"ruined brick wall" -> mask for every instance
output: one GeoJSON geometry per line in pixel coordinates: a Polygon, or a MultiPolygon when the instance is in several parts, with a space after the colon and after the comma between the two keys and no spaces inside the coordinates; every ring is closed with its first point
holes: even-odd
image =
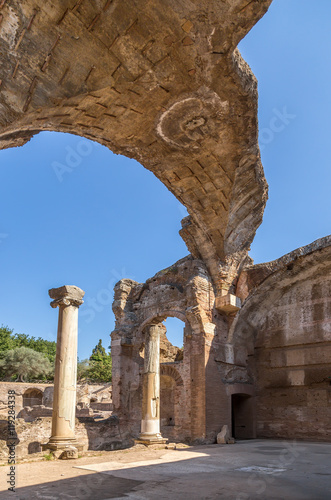
{"type": "MultiPolygon", "coordinates": [[[[53,384],[42,384],[7,382],[0,382],[0,461],[6,461],[8,454],[6,443],[8,427],[8,412],[7,399],[9,390],[14,390],[16,394],[16,427],[15,427],[18,443],[16,451],[18,458],[25,458],[34,453],[41,452],[41,445],[49,441],[51,434],[53,384]],[[43,405],[22,408],[23,396],[29,388],[43,392],[43,405]]],[[[92,408],[76,412],[76,437],[84,447],[85,450],[110,450],[132,445],[133,441],[120,427],[118,419],[111,416],[112,405],[110,402],[111,384],[90,385],[85,384],[77,386],[77,403],[87,397],[96,399],[97,403],[92,403],[91,407],[96,406],[99,411],[104,411],[102,420],[94,420],[92,408]]]]}
{"type": "Polygon", "coordinates": [[[162,436],[172,441],[182,440],[189,443],[191,436],[191,430],[190,419],[191,415],[190,408],[190,390],[188,365],[181,362],[174,362],[172,363],[162,363],[160,367],[160,424],[162,436]]]}
{"type": "MultiPolygon", "coordinates": [[[[132,445],[133,441],[127,438],[120,430],[117,419],[112,418],[98,422],[93,422],[92,419],[82,419],[76,419],[75,436],[83,446],[84,450],[108,450],[117,449],[132,445]]],[[[41,444],[47,443],[51,434],[51,417],[38,418],[31,422],[26,422],[22,417],[16,420],[17,445],[16,451],[18,459],[25,458],[32,454],[41,452],[41,444]]],[[[7,421],[0,419],[0,462],[6,463],[8,456],[8,448],[6,444],[7,434],[7,421]]]]}
{"type": "MultiPolygon", "coordinates": [[[[139,435],[141,416],[141,392],[142,388],[141,377],[144,358],[144,326],[157,319],[161,322],[169,316],[177,317],[185,323],[183,352],[181,361],[165,358],[161,348],[161,375],[172,378],[172,382],[168,381],[168,393],[171,386],[173,392],[170,397],[177,401],[174,415],[175,426],[166,426],[165,432],[175,440],[189,440],[206,437],[206,399],[205,344],[207,331],[213,331],[215,327],[211,322],[212,318],[211,311],[214,301],[214,295],[211,279],[203,263],[189,256],[167,269],[162,271],[143,284],[122,280],[115,286],[115,299],[113,307],[116,318],[116,328],[112,334],[113,374],[113,398],[115,410],[120,416],[121,422],[125,421],[135,437],[139,435]]],[[[168,347],[171,354],[173,348],[168,347]]]]}
{"type": "Polygon", "coordinates": [[[321,240],[316,244],[296,251],[274,263],[252,267],[240,283],[242,291],[244,282],[251,290],[242,310],[237,325],[237,335],[250,331],[254,342],[255,379],[257,391],[257,429],[258,437],[277,437],[297,439],[331,440],[331,254],[330,237],[321,240]]]}
{"type": "Polygon", "coordinates": [[[143,285],[129,280],[122,280],[115,286],[115,299],[113,307],[116,317],[116,327],[112,335],[114,406],[122,424],[126,422],[128,428],[134,437],[138,437],[140,431],[142,391],[141,379],[144,351],[144,326],[158,318],[160,322],[168,316],[175,316],[185,321],[183,359],[176,362],[172,346],[161,337],[161,424],[162,434],[172,440],[181,440],[191,442],[215,442],[216,436],[224,424],[231,426],[231,394],[242,389],[237,384],[246,384],[249,396],[253,393],[252,386],[252,377],[248,376],[246,349],[241,345],[239,349],[234,349],[228,338],[229,324],[233,321],[215,309],[215,296],[211,278],[205,266],[201,261],[189,256],[157,274],[143,285]],[[173,425],[165,425],[167,420],[171,417],[173,425]],[[164,348],[168,345],[168,357],[165,356],[164,348]]]}
{"type": "MultiPolygon", "coordinates": [[[[23,407],[23,395],[30,390],[36,390],[42,392],[42,404],[48,408],[53,406],[53,384],[34,383],[34,382],[29,383],[11,382],[0,382],[0,412],[4,411],[7,407],[8,395],[8,390],[15,390],[15,403],[16,411],[19,412],[23,407]]],[[[105,384],[78,384],[77,386],[76,403],[89,403],[94,400],[99,403],[106,402],[111,402],[112,387],[110,382],[105,384]]]]}
{"type": "MultiPolygon", "coordinates": [[[[23,396],[28,390],[35,389],[46,395],[46,400],[50,389],[52,394],[53,384],[31,383],[9,382],[0,382],[0,411],[7,409],[8,393],[9,390],[15,390],[16,395],[15,402],[16,410],[19,411],[23,408],[23,396]]],[[[46,405],[44,401],[42,403],[46,405]]],[[[52,396],[51,399],[52,402],[52,396]]]]}

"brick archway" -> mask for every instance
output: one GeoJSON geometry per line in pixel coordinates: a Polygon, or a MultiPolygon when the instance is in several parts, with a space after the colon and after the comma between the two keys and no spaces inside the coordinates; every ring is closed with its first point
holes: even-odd
{"type": "Polygon", "coordinates": [[[166,376],[171,377],[174,381],[177,387],[178,386],[182,386],[183,384],[183,380],[180,374],[176,368],[174,366],[166,364],[161,364],[160,369],[160,374],[166,376]]]}
{"type": "Polygon", "coordinates": [[[43,397],[43,393],[39,389],[33,388],[29,388],[24,392],[23,397],[23,407],[29,406],[40,405],[42,404],[43,397]]]}

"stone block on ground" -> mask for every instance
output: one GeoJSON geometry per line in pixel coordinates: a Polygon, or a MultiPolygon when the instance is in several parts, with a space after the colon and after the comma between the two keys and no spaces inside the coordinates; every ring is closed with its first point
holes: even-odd
{"type": "Polygon", "coordinates": [[[63,460],[73,459],[77,459],[78,457],[78,450],[76,447],[72,446],[68,446],[68,447],[64,449],[60,449],[52,452],[55,458],[63,460]]]}
{"type": "Polygon", "coordinates": [[[217,444],[234,444],[235,442],[234,438],[231,436],[227,425],[224,425],[220,433],[218,433],[217,438],[217,444]]]}

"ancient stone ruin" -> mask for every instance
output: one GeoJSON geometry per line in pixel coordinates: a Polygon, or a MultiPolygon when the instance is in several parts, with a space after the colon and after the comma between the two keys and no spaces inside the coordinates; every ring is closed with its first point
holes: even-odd
{"type": "MultiPolygon", "coordinates": [[[[48,444],[53,433],[52,426],[54,388],[53,384],[5,382],[0,382],[0,461],[8,459],[8,451],[6,438],[8,425],[7,421],[8,411],[8,390],[15,390],[16,398],[16,423],[17,443],[16,452],[19,459],[24,458],[36,453],[43,455],[52,449],[59,457],[68,445],[71,449],[74,443],[79,449],[96,451],[109,450],[130,446],[130,440],[121,439],[118,418],[113,414],[112,393],[112,387],[110,383],[102,384],[89,384],[85,383],[77,385],[74,428],[75,439],[70,442],[65,443],[64,449],[58,446],[59,441],[48,444]],[[30,397],[35,394],[39,397],[30,397]]],[[[54,427],[58,419],[57,413],[54,411],[54,427]]]]}
{"type": "Polygon", "coordinates": [[[1,39],[0,112],[0,145],[2,149],[22,145],[40,131],[47,130],[73,133],[99,142],[115,152],[135,159],[155,174],[190,213],[183,221],[180,233],[190,254],[142,284],[124,278],[116,285],[113,308],[116,318],[116,327],[112,334],[113,376],[113,403],[123,439],[154,443],[166,438],[189,442],[212,443],[225,425],[235,438],[273,437],[331,440],[330,344],[331,238],[326,237],[270,263],[254,265],[248,255],[256,230],[261,223],[267,198],[267,185],[260,160],[257,125],[257,81],[236,47],[240,41],[268,9],[272,0],[188,0],[172,1],[62,0],[58,2],[3,0],[0,4],[1,39]],[[179,352],[168,343],[163,322],[169,316],[184,321],[183,351],[179,352]]]}

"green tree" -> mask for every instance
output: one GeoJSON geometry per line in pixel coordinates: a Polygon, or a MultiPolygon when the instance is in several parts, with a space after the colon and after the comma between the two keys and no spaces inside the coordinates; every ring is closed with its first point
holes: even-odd
{"type": "MultiPolygon", "coordinates": [[[[13,334],[13,330],[9,329],[9,328],[2,325],[0,329],[0,360],[2,359],[6,351],[10,349],[12,349],[16,346],[13,334]]],[[[4,370],[3,370],[0,365],[0,379],[3,379],[5,375],[4,370]]]]}
{"type": "Polygon", "coordinates": [[[17,381],[24,382],[24,377],[29,377],[29,378],[47,374],[51,372],[52,366],[48,358],[42,354],[27,347],[16,347],[15,349],[11,349],[4,352],[2,357],[0,360],[0,367],[7,378],[14,375],[17,377],[17,381]]]}
{"type": "Polygon", "coordinates": [[[27,334],[21,333],[20,334],[16,333],[15,335],[14,333],[13,339],[15,343],[15,346],[20,347],[29,347],[30,342],[33,337],[29,337],[27,334]]]}
{"type": "Polygon", "coordinates": [[[83,380],[89,377],[89,367],[90,367],[88,358],[80,361],[79,360],[78,358],[77,367],[77,380],[83,380]]]}
{"type": "Polygon", "coordinates": [[[49,341],[44,339],[40,337],[36,338],[32,336],[31,337],[25,334],[15,334],[14,337],[15,345],[19,347],[26,347],[32,349],[41,353],[45,355],[52,363],[55,361],[56,347],[56,341],[49,341]]]}
{"type": "Polygon", "coordinates": [[[105,349],[102,345],[102,340],[100,339],[97,345],[93,350],[91,355],[89,359],[89,368],[88,372],[89,374],[89,378],[94,381],[106,382],[110,382],[112,377],[112,360],[111,353],[107,353],[105,349]]]}
{"type": "Polygon", "coordinates": [[[92,351],[92,355],[90,356],[90,360],[93,361],[93,360],[98,361],[99,361],[107,355],[105,348],[102,345],[102,340],[100,339],[98,343],[94,349],[92,351]]]}
{"type": "Polygon", "coordinates": [[[13,334],[13,330],[9,329],[9,328],[2,325],[0,328],[0,354],[7,350],[12,349],[16,346],[13,334]]]}

